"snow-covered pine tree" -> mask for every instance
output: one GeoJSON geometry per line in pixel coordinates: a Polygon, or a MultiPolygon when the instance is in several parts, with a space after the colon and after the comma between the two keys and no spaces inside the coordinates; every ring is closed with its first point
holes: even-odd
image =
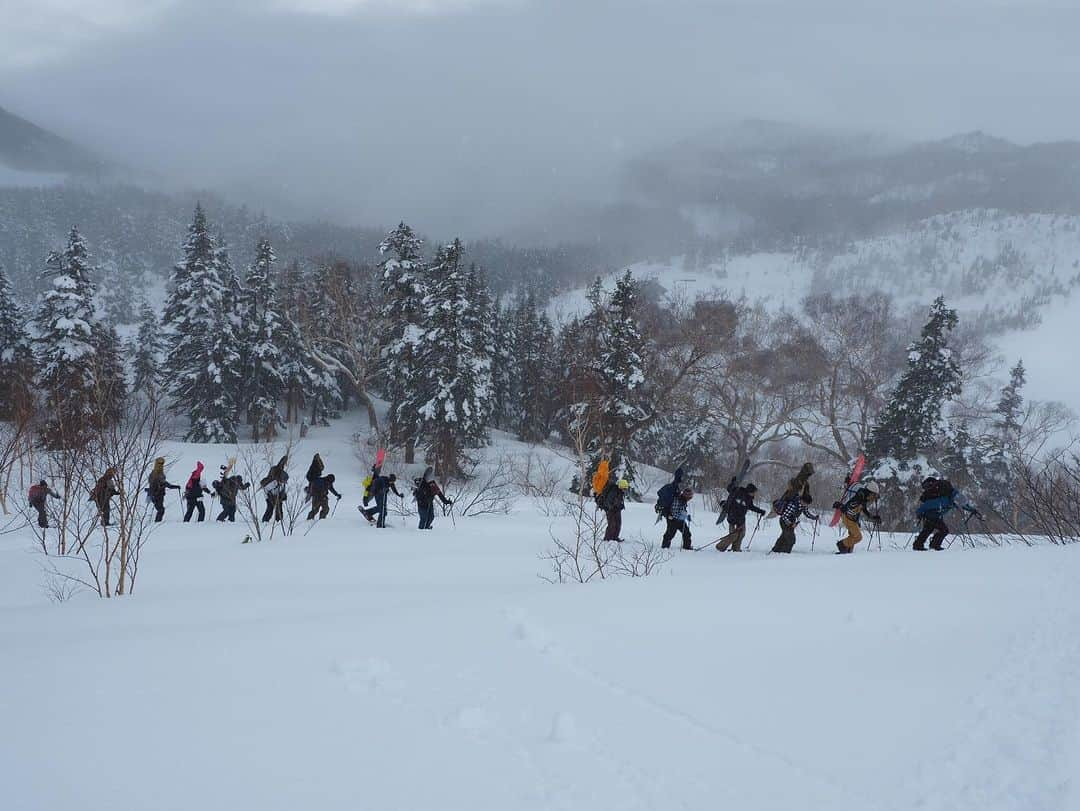
{"type": "Polygon", "coordinates": [[[551,430],[551,421],[554,410],[552,393],[556,380],[555,345],[554,329],[546,314],[538,309],[535,296],[531,291],[520,303],[515,313],[513,334],[514,342],[512,354],[514,369],[512,402],[515,420],[513,427],[521,441],[540,442],[547,438],[551,430]]]}
{"type": "Polygon", "coordinates": [[[500,302],[496,301],[492,308],[491,328],[492,338],[492,412],[490,420],[492,427],[504,430],[515,430],[516,420],[517,361],[514,353],[516,345],[516,312],[508,308],[504,309],[500,302]]]}
{"type": "Polygon", "coordinates": [[[942,296],[931,305],[928,321],[922,329],[920,339],[909,346],[907,365],[869,437],[866,452],[872,477],[886,483],[882,512],[894,526],[905,526],[914,503],[921,477],[929,475],[949,475],[949,470],[940,473],[934,462],[940,460],[939,441],[945,437],[946,427],[942,416],[944,404],[959,395],[962,389],[961,370],[948,345],[948,336],[958,323],[956,311],[947,307],[942,296]]]}
{"type": "Polygon", "coordinates": [[[99,322],[95,327],[95,376],[98,417],[106,423],[115,423],[120,420],[128,390],[125,367],[120,338],[114,325],[99,322]]]}
{"type": "Polygon", "coordinates": [[[402,222],[380,243],[379,252],[388,257],[382,264],[381,283],[383,302],[381,316],[385,325],[386,341],[381,352],[381,375],[386,398],[389,402],[387,431],[389,443],[404,447],[406,463],[414,461],[414,451],[419,429],[418,405],[422,396],[416,389],[415,355],[422,326],[421,322],[425,292],[425,264],[422,254],[422,241],[409,226],[402,222]]]}
{"type": "Polygon", "coordinates": [[[95,311],[95,296],[89,252],[77,228],[72,227],[65,250],[49,254],[45,275],[51,277],[51,286],[42,297],[35,319],[37,335],[36,343],[37,385],[44,395],[46,407],[43,434],[47,443],[54,446],[76,443],[82,439],[97,416],[96,370],[100,328],[95,311]]]}
{"type": "Polygon", "coordinates": [[[140,302],[138,328],[135,338],[130,343],[128,351],[132,368],[132,391],[144,393],[149,399],[155,399],[158,395],[161,382],[161,364],[166,345],[155,313],[144,296],[140,302]]]}
{"type": "MultiPolygon", "coordinates": [[[[428,453],[428,461],[444,476],[459,472],[462,450],[485,443],[491,396],[491,367],[489,331],[482,323],[489,315],[489,297],[479,273],[470,273],[462,268],[463,247],[459,240],[439,248],[428,272],[428,291],[423,301],[425,328],[415,346],[415,392],[426,398],[416,409],[420,421],[420,435],[428,453]]],[[[403,408],[411,407],[407,400],[403,408]]]]}
{"type": "Polygon", "coordinates": [[[183,261],[174,267],[163,323],[169,331],[169,349],[164,368],[169,377],[174,410],[189,415],[190,424],[185,437],[187,441],[231,443],[236,441],[236,404],[232,377],[240,361],[231,313],[226,311],[227,292],[221,277],[221,267],[217,249],[201,205],[197,205],[185,242],[183,261]]]}
{"type": "Polygon", "coordinates": [[[32,406],[33,352],[29,336],[25,328],[27,317],[15,299],[12,287],[2,266],[0,266],[0,419],[9,420],[28,413],[32,406]]]}
{"type": "Polygon", "coordinates": [[[909,346],[907,366],[871,434],[868,442],[867,455],[878,464],[889,459],[901,464],[912,461],[933,448],[936,437],[942,429],[942,405],[959,395],[962,387],[961,370],[948,345],[948,336],[958,323],[957,311],[947,307],[942,297],[938,297],[930,308],[929,318],[922,330],[920,339],[909,346]]]}
{"type": "MultiPolygon", "coordinates": [[[[570,405],[571,432],[587,425],[589,451],[594,463],[602,456],[629,460],[633,454],[632,442],[637,428],[652,410],[644,370],[645,342],[637,321],[638,288],[631,272],[627,271],[617,282],[614,291],[608,297],[598,279],[587,294],[591,310],[567,337],[570,342],[563,348],[564,361],[571,364],[567,372],[578,399],[570,405]],[[568,359],[566,353],[576,356],[568,359]]],[[[633,471],[627,467],[627,478],[633,478],[633,471]]]]}
{"type": "MultiPolygon", "coordinates": [[[[276,259],[272,246],[267,239],[261,239],[257,245],[255,257],[247,272],[242,313],[242,344],[245,348],[247,365],[243,377],[245,384],[245,403],[253,439],[269,439],[275,435],[277,427],[282,424],[276,405],[286,392],[285,358],[282,353],[282,345],[291,335],[286,333],[283,314],[279,313],[273,274],[273,266],[276,259]]],[[[296,346],[289,346],[289,351],[295,351],[296,346]]]]}
{"type": "Polygon", "coordinates": [[[246,405],[250,400],[248,389],[247,371],[250,367],[250,348],[247,344],[243,321],[246,302],[246,293],[232,260],[224,235],[220,234],[215,241],[216,245],[215,258],[222,289],[222,327],[215,335],[214,356],[223,359],[222,378],[228,397],[236,406],[235,422],[237,427],[246,416],[246,405]]]}
{"type": "Polygon", "coordinates": [[[1004,518],[1015,528],[1020,522],[1020,500],[1016,485],[1014,472],[1018,463],[1023,464],[1020,448],[1024,401],[1022,392],[1026,382],[1026,372],[1021,359],[1010,371],[1010,381],[1002,390],[995,411],[992,431],[983,438],[985,447],[984,497],[996,518],[1004,518]]]}

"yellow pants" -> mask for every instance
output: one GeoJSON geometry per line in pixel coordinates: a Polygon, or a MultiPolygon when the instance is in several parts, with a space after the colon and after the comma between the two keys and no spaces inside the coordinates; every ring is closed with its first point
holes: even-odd
{"type": "Polygon", "coordinates": [[[840,516],[844,527],[847,532],[847,536],[842,538],[840,542],[849,549],[851,549],[862,540],[862,534],[861,529],[858,523],[846,515],[840,516]]]}

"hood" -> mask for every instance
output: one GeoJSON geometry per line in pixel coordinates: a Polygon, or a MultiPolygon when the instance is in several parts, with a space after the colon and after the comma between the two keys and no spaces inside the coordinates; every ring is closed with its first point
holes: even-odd
{"type": "Polygon", "coordinates": [[[429,466],[426,469],[423,475],[423,481],[428,482],[432,481],[434,478],[434,472],[433,467],[429,466]]]}
{"type": "Polygon", "coordinates": [[[684,468],[680,467],[675,470],[674,476],[674,480],[676,484],[680,483],[684,477],[684,468]]]}
{"type": "Polygon", "coordinates": [[[163,457],[159,457],[155,460],[152,472],[154,476],[155,475],[160,476],[164,474],[164,468],[165,460],[163,457]]]}

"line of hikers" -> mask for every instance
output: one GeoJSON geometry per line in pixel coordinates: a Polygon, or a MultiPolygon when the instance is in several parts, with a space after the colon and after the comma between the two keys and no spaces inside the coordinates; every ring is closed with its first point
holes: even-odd
{"type": "MultiPolygon", "coordinates": [[[[204,497],[208,495],[220,501],[221,510],[215,519],[220,522],[235,522],[239,494],[252,488],[240,475],[231,473],[236,459],[220,466],[220,476],[207,488],[203,482],[204,463],[199,460],[183,487],[168,481],[165,471],[165,459],[161,456],[155,460],[144,490],[147,504],[154,508],[154,522],[162,522],[166,513],[165,500],[168,490],[181,491],[184,506],[183,522],[204,521],[207,515],[204,497]]],[[[307,472],[303,503],[311,502],[307,520],[325,519],[331,515],[329,497],[333,494],[339,501],[343,496],[335,488],[335,474],[324,474],[324,461],[316,452],[307,472]]],[[[386,527],[387,499],[391,492],[403,498],[396,486],[397,476],[382,474],[380,464],[364,481],[363,506],[358,508],[369,523],[381,528],[386,527]]],[[[266,499],[265,509],[261,515],[261,522],[283,521],[288,494],[288,455],[279,460],[258,483],[266,499]]],[[[435,479],[433,467],[428,467],[422,476],[414,480],[413,496],[417,504],[420,530],[432,530],[435,517],[434,503],[437,497],[446,506],[452,505],[435,479]]],[[[111,526],[112,499],[121,493],[117,488],[115,468],[109,468],[96,482],[88,500],[96,505],[102,526],[111,526]]],[[[37,525],[43,529],[49,528],[47,499],[61,497],[42,480],[28,489],[28,502],[37,514],[37,525]]]]}
{"type": "MultiPolygon", "coordinates": [[[[714,542],[715,550],[741,552],[746,533],[747,513],[752,512],[761,517],[779,517],[780,534],[770,551],[777,553],[791,553],[796,542],[796,528],[803,517],[818,523],[820,516],[809,509],[813,502],[808,481],[814,473],[813,465],[807,462],[788,483],[782,496],[774,501],[768,514],[754,503],[757,488],[753,483],[741,484],[739,476],[734,476],[726,486],[727,495],[721,504],[719,524],[726,516],[729,532],[714,542]]],[[[923,481],[916,514],[920,524],[913,547],[917,551],[926,551],[928,539],[930,550],[940,551],[950,530],[945,521],[946,514],[958,508],[975,517],[983,517],[946,478],[928,477],[923,481]]],[[[845,479],[842,497],[832,505],[845,532],[844,536],[836,542],[837,554],[850,554],[863,538],[862,521],[865,516],[876,528],[883,520],[875,508],[880,498],[880,486],[876,481],[853,482],[850,476],[845,479]]],[[[694,494],[692,488],[686,485],[684,469],[678,467],[672,480],[658,490],[655,508],[658,518],[667,521],[661,541],[662,548],[669,548],[676,534],[681,534],[683,550],[693,550],[690,504],[694,494]]],[[[604,540],[621,541],[622,513],[629,484],[624,478],[602,482],[594,477],[597,505],[604,511],[607,524],[604,540]]],[[[607,479],[606,467],[602,479],[607,479]]]]}

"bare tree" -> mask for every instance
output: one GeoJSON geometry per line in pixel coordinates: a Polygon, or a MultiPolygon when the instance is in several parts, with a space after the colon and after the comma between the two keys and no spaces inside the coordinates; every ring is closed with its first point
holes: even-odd
{"type": "Polygon", "coordinates": [[[125,402],[116,420],[98,423],[85,446],[52,451],[49,456],[58,481],[63,482],[59,520],[59,540],[55,551],[41,538],[42,549],[48,559],[49,589],[58,594],[64,591],[56,582],[64,581],[91,589],[104,598],[130,594],[136,585],[143,550],[155,527],[144,494],[145,476],[160,453],[167,422],[155,403],[141,398],[133,398],[125,402]],[[110,526],[102,525],[96,506],[86,498],[93,484],[94,471],[115,470],[116,495],[110,526]]]}

